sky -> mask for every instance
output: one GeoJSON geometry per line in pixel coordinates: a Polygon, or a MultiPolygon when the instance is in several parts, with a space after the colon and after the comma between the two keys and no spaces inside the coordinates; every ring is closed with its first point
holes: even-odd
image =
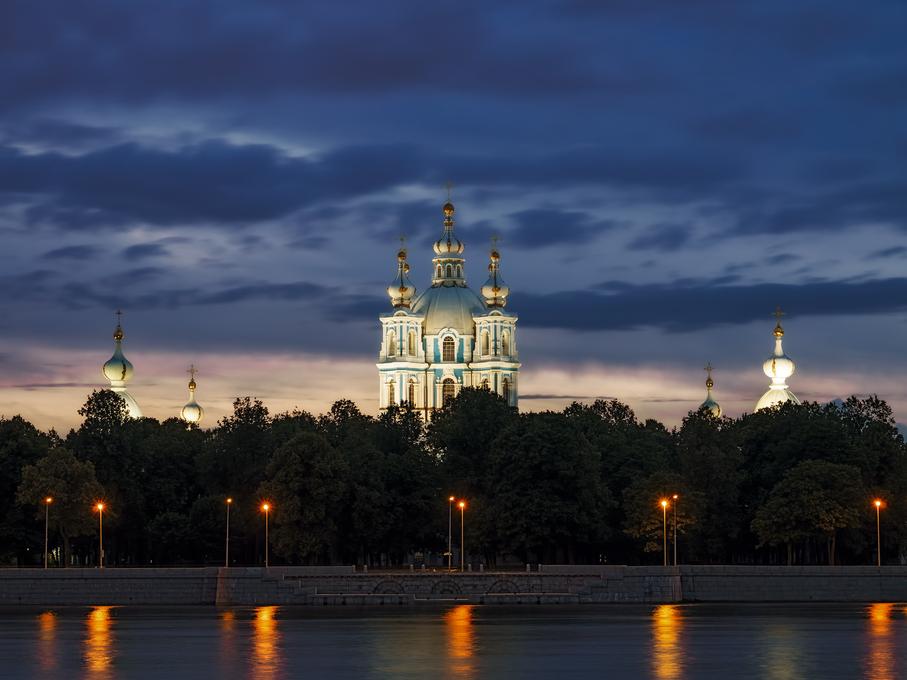
{"type": "Polygon", "coordinates": [[[380,314],[392,308],[385,289],[396,275],[397,235],[406,233],[412,281],[420,292],[430,283],[431,243],[443,232],[444,183],[451,180],[456,234],[465,244],[467,283],[475,290],[486,280],[488,237],[501,236],[501,274],[512,290],[507,309],[517,313],[521,411],[560,410],[574,400],[620,398],[643,417],[675,426],[705,399],[705,364],[716,366],[714,396],[730,417],[750,412],[770,382],[760,367],[774,348],[775,307],[786,311],[784,349],[797,365],[788,385],[803,400],[820,401],[877,393],[907,423],[907,5],[903,1],[617,0],[302,3],[271,0],[165,0],[138,4],[106,0],[8,0],[0,5],[0,415],[22,415],[43,429],[74,427],[87,394],[106,385],[100,368],[112,353],[117,309],[123,310],[124,352],[136,369],[128,388],[147,416],[176,416],[188,397],[186,369],[193,363],[207,427],[231,412],[234,397],[256,396],[275,413],[298,408],[320,413],[338,399],[353,399],[366,413],[377,414],[380,314]]]}

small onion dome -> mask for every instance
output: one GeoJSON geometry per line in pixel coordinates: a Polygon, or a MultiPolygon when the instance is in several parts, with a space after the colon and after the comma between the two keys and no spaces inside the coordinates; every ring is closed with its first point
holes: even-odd
{"type": "Polygon", "coordinates": [[[440,255],[463,254],[465,247],[455,236],[453,232],[453,226],[454,222],[451,215],[454,211],[454,206],[448,201],[443,208],[446,215],[444,222],[445,231],[441,238],[433,244],[433,248],[436,254],[440,255]]]}
{"type": "Polygon", "coordinates": [[[509,287],[501,278],[499,272],[499,255],[497,251],[493,249],[491,253],[491,257],[492,261],[489,265],[489,277],[485,284],[481,287],[481,292],[488,307],[504,307],[506,304],[506,298],[510,291],[509,287]]]}
{"type": "Polygon", "coordinates": [[[709,412],[717,418],[721,416],[721,409],[718,403],[714,401],[712,394],[713,380],[709,377],[706,382],[707,390],[707,399],[700,405],[699,409],[700,411],[704,409],[709,412]]]}
{"type": "Polygon", "coordinates": [[[124,382],[132,377],[134,370],[133,365],[124,357],[121,347],[121,341],[125,337],[121,327],[118,323],[114,336],[116,343],[114,355],[103,366],[102,371],[105,377],[111,381],[124,382]]]}
{"type": "Polygon", "coordinates": [[[416,288],[410,281],[408,277],[409,267],[406,261],[406,250],[401,250],[398,254],[398,273],[396,279],[387,287],[387,292],[390,297],[394,307],[409,307],[410,302],[416,292],[416,288]]]}
{"type": "Polygon", "coordinates": [[[195,381],[191,380],[189,384],[190,390],[190,397],[189,401],[182,409],[180,413],[180,418],[188,423],[199,423],[202,419],[204,415],[204,410],[196,401],[194,392],[195,386],[195,381]]]}
{"type": "Polygon", "coordinates": [[[792,375],[795,369],[794,362],[783,352],[782,343],[783,329],[779,323],[774,329],[775,341],[775,350],[771,356],[766,359],[763,365],[763,370],[766,375],[773,379],[769,389],[758,401],[755,410],[782,403],[789,402],[800,404],[799,399],[787,388],[786,379],[792,375]]]}

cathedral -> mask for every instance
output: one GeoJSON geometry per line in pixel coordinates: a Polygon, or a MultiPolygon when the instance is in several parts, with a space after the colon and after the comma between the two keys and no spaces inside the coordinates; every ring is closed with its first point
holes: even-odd
{"type": "Polygon", "coordinates": [[[516,314],[504,310],[510,290],[499,274],[500,259],[496,236],[491,249],[488,280],[480,289],[481,297],[466,285],[464,246],[453,233],[453,206],[449,199],[443,208],[445,214],[443,235],[434,244],[431,286],[418,296],[409,276],[406,248],[399,250],[397,277],[387,289],[394,310],[381,315],[382,339],[378,368],[379,376],[379,405],[381,410],[406,402],[423,413],[426,420],[464,387],[477,387],[487,389],[501,396],[512,406],[518,406],[518,372],[520,366],[515,335],[516,314]]]}

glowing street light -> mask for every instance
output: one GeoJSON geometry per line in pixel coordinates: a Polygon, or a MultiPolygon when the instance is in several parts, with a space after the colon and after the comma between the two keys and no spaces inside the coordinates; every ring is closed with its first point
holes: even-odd
{"type": "Polygon", "coordinates": [[[461,572],[465,571],[464,570],[464,563],[465,555],[464,551],[465,547],[464,524],[464,518],[465,502],[461,501],[459,504],[461,511],[461,572]]]}
{"type": "Polygon", "coordinates": [[[226,498],[226,543],[225,562],[225,566],[229,568],[229,534],[230,512],[230,507],[232,503],[232,498],[226,498]]]}
{"type": "Polygon", "coordinates": [[[52,501],[52,497],[48,497],[45,499],[46,505],[45,538],[44,564],[44,568],[47,569],[48,567],[48,533],[49,511],[49,507],[52,501]]]}
{"type": "Polygon", "coordinates": [[[881,504],[882,504],[880,500],[875,500],[874,503],[876,507],[877,513],[877,546],[878,566],[881,567],[881,560],[880,537],[880,508],[881,504]]]}
{"type": "Polygon", "coordinates": [[[452,504],[454,500],[454,496],[449,496],[449,530],[448,553],[448,571],[452,570],[452,504]]]}
{"type": "Polygon", "coordinates": [[[677,505],[678,494],[673,494],[674,504],[673,508],[674,510],[674,566],[677,566],[678,562],[677,561],[677,505]]]}
{"type": "Polygon", "coordinates": [[[98,503],[96,506],[99,512],[99,568],[103,568],[103,559],[104,555],[103,550],[103,510],[104,506],[102,503],[98,503]]]}
{"type": "Polygon", "coordinates": [[[664,534],[664,546],[663,550],[664,556],[664,566],[668,566],[667,549],[666,519],[666,507],[668,503],[667,500],[662,500],[661,503],[663,510],[664,534]]]}
{"type": "Polygon", "coordinates": [[[266,532],[265,555],[265,566],[267,571],[268,565],[268,518],[270,505],[266,503],[262,505],[262,510],[264,511],[266,519],[266,532]]]}

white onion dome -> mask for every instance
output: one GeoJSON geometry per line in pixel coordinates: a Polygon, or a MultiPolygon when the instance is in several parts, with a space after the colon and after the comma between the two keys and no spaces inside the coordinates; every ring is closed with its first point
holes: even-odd
{"type": "Polygon", "coordinates": [[[455,210],[453,205],[449,201],[444,205],[443,209],[446,216],[444,222],[445,231],[441,238],[432,245],[435,253],[441,256],[454,256],[462,254],[465,248],[464,244],[457,239],[453,232],[453,226],[454,222],[451,216],[455,210]]]}
{"type": "Polygon", "coordinates": [[[406,262],[407,252],[405,248],[398,251],[398,271],[397,276],[390,286],[387,287],[387,292],[390,297],[394,307],[409,307],[410,303],[416,292],[416,288],[408,278],[409,266],[406,262]]]}
{"type": "Polygon", "coordinates": [[[114,336],[116,342],[114,355],[103,366],[102,371],[105,377],[111,381],[119,381],[124,382],[132,377],[134,370],[133,365],[124,356],[122,352],[121,344],[124,334],[120,325],[118,323],[114,336]]]}
{"type": "Polygon", "coordinates": [[[180,418],[188,423],[199,423],[202,419],[204,415],[204,410],[196,401],[194,392],[196,387],[193,374],[197,372],[193,365],[188,371],[192,374],[189,384],[190,396],[189,401],[182,409],[180,413],[180,418]]]}
{"type": "MultiPolygon", "coordinates": [[[[800,401],[788,388],[785,380],[792,375],[795,369],[794,363],[784,352],[782,348],[782,339],[784,332],[779,320],[774,330],[775,342],[775,349],[772,355],[766,359],[763,365],[763,370],[766,375],[773,379],[769,389],[758,401],[755,410],[757,411],[766,407],[787,402],[791,402],[800,405],[800,401]]],[[[779,309],[779,319],[781,313],[779,309]]]]}
{"type": "Polygon", "coordinates": [[[510,289],[500,276],[499,271],[499,262],[500,256],[498,251],[493,248],[490,253],[491,257],[491,262],[488,267],[489,273],[489,277],[485,284],[480,289],[488,307],[504,307],[506,304],[506,299],[510,289]]]}
{"type": "Polygon", "coordinates": [[[699,411],[706,410],[718,419],[721,415],[721,409],[719,404],[714,401],[712,394],[713,381],[710,376],[706,381],[707,391],[707,398],[700,406],[699,411]]]}

